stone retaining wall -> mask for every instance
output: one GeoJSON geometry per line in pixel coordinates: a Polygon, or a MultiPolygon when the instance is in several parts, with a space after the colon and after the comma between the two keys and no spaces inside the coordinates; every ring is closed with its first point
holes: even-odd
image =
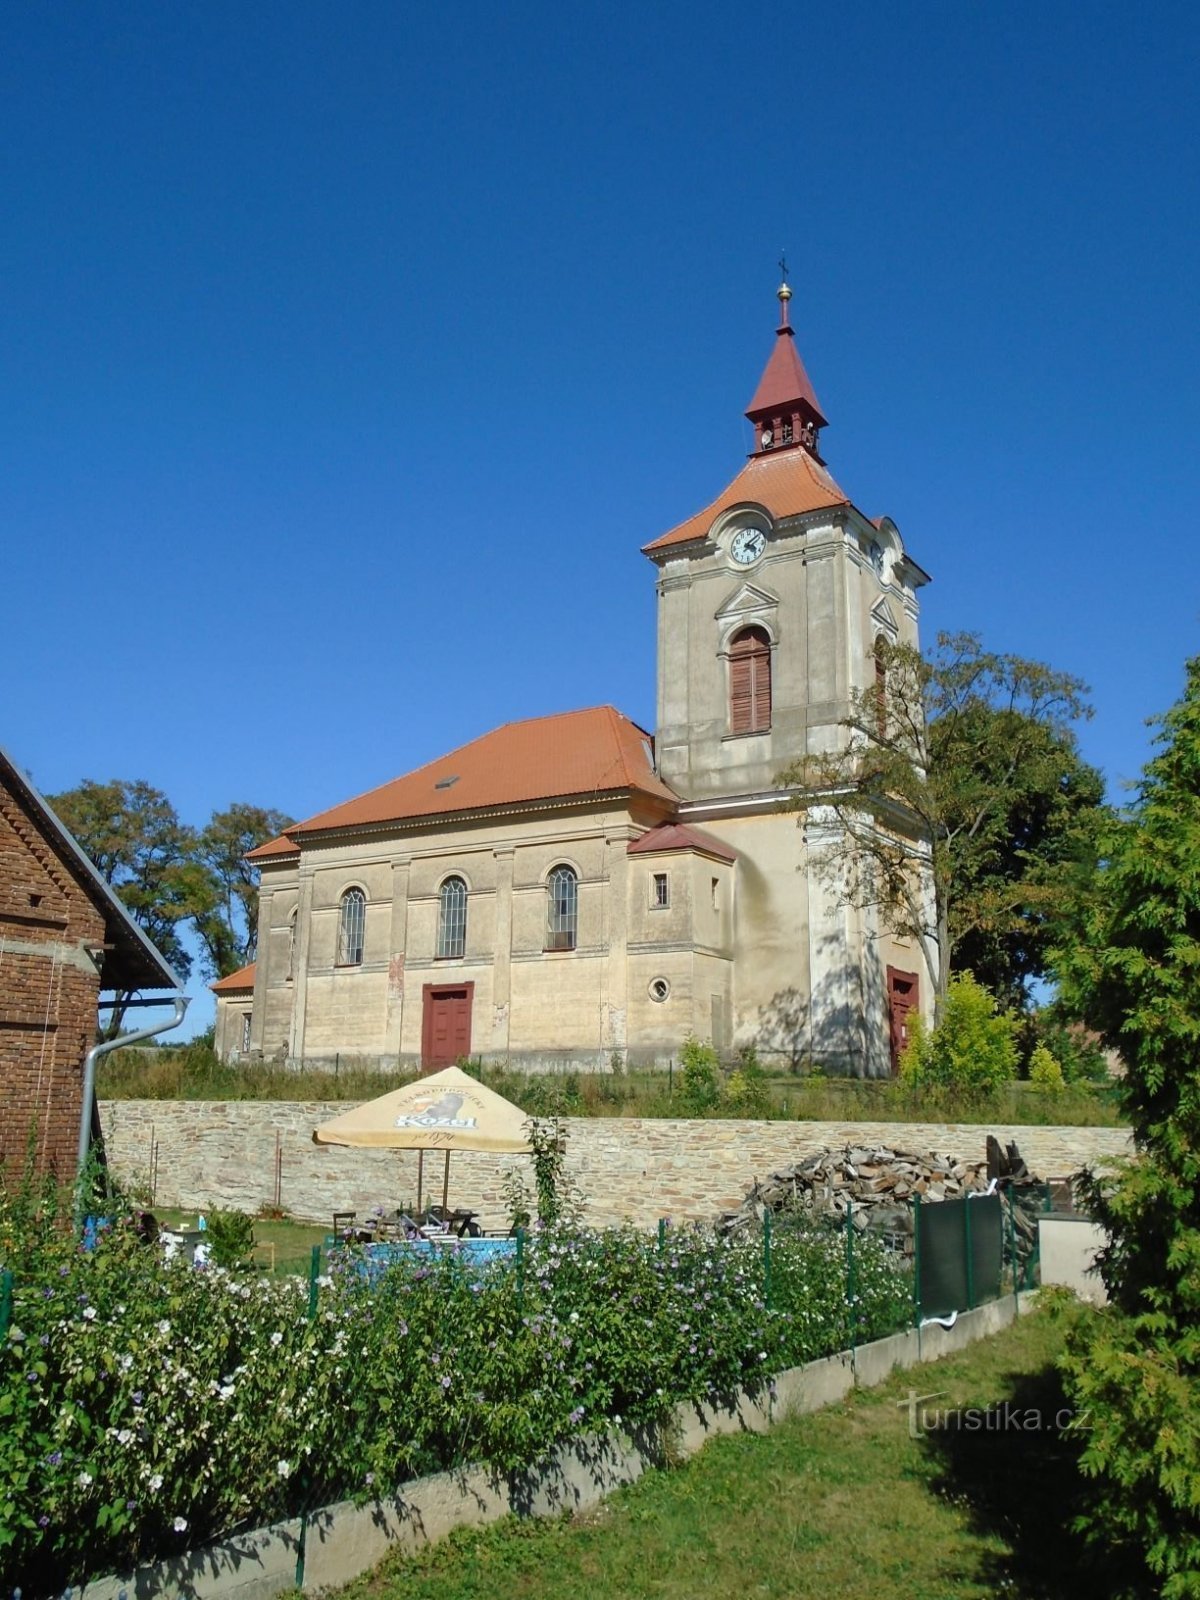
{"type": "MultiPolygon", "coordinates": [[[[624,1221],[651,1228],[662,1215],[679,1221],[706,1220],[739,1204],[753,1179],[822,1148],[877,1144],[980,1161],[988,1132],[1017,1141],[1031,1171],[1042,1177],[1058,1176],[1132,1152],[1130,1135],[1125,1129],[787,1121],[570,1119],[566,1166],[587,1199],[586,1220],[598,1226],[624,1221]]],[[[349,1103],[224,1101],[198,1102],[118,1100],[101,1102],[101,1117],[110,1163],[122,1179],[146,1176],[154,1144],[158,1155],[156,1203],[163,1206],[230,1207],[254,1213],[273,1201],[278,1148],[281,1204],[294,1217],[328,1224],[335,1210],[392,1209],[415,1199],[418,1157],[413,1151],[353,1150],[313,1144],[312,1128],[349,1108],[349,1103]]],[[[451,1158],[450,1204],[470,1206],[491,1229],[508,1225],[501,1187],[506,1169],[529,1164],[527,1158],[461,1153],[451,1158]]],[[[425,1159],[426,1196],[441,1200],[443,1158],[431,1152],[425,1159]]]]}

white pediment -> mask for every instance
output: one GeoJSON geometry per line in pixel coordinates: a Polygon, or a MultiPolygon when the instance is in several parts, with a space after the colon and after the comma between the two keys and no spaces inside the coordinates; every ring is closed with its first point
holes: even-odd
{"type": "Polygon", "coordinates": [[[759,616],[774,610],[778,605],[778,597],[748,582],[743,582],[715,613],[716,621],[721,622],[759,616]]]}
{"type": "Polygon", "coordinates": [[[870,616],[875,628],[886,635],[891,643],[896,643],[899,633],[899,625],[887,597],[881,597],[871,609],[870,616]]]}

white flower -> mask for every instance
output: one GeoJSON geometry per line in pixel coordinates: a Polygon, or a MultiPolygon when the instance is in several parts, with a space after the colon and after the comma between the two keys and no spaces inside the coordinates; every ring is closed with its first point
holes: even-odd
{"type": "Polygon", "coordinates": [[[154,1473],[149,1480],[149,1488],[152,1493],[156,1493],[161,1487],[164,1479],[160,1473],[154,1473]]]}
{"type": "Polygon", "coordinates": [[[77,1483],[80,1488],[87,1488],[92,1484],[93,1478],[91,1474],[86,1471],[81,1471],[77,1478],[77,1483]]]}
{"type": "Polygon", "coordinates": [[[117,1432],[116,1437],[118,1441],[121,1445],[127,1445],[132,1442],[134,1436],[133,1431],[127,1428],[122,1428],[117,1432]]]}
{"type": "Polygon", "coordinates": [[[278,1460],[276,1469],[278,1476],[286,1479],[290,1474],[291,1469],[290,1464],[287,1460],[278,1460]]]}
{"type": "Polygon", "coordinates": [[[283,1337],[283,1333],[277,1330],[272,1333],[270,1341],[273,1347],[277,1347],[281,1344],[283,1337]]]}
{"type": "Polygon", "coordinates": [[[84,1308],[83,1315],[84,1319],[91,1321],[96,1319],[97,1313],[95,1307],[89,1305],[84,1308]]]}
{"type": "Polygon", "coordinates": [[[180,1533],[184,1532],[187,1528],[187,1521],[183,1516],[178,1516],[174,1519],[173,1528],[175,1532],[180,1533]]]}
{"type": "Polygon", "coordinates": [[[218,1390],[218,1396],[223,1401],[227,1400],[235,1393],[233,1384],[224,1384],[218,1390]]]}
{"type": "Polygon", "coordinates": [[[119,1364],[123,1371],[129,1371],[133,1364],[133,1358],[131,1354],[127,1353],[121,1356],[119,1364]]]}
{"type": "Polygon", "coordinates": [[[170,1332],[170,1322],[166,1319],[161,1319],[157,1325],[157,1331],[164,1335],[170,1332]]]}

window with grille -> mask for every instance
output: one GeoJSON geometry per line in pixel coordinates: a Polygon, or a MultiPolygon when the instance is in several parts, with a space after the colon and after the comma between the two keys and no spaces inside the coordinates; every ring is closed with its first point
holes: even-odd
{"type": "Polygon", "coordinates": [[[241,1053],[249,1053],[251,1042],[252,1013],[243,1013],[242,1020],[241,1053]]]}
{"type": "Polygon", "coordinates": [[[288,926],[288,944],[286,978],[288,982],[293,981],[294,977],[297,927],[297,911],[293,910],[290,916],[288,926]]]}
{"type": "Polygon", "coordinates": [[[664,872],[656,872],[652,874],[651,893],[651,904],[653,908],[668,908],[670,903],[668,874],[664,872]]]}
{"type": "Polygon", "coordinates": [[[467,886],[461,877],[454,876],[444,880],[439,893],[439,917],[436,956],[441,959],[460,958],[465,954],[467,903],[467,886]]]}
{"type": "Polygon", "coordinates": [[[366,897],[361,889],[351,888],[343,894],[340,906],[338,949],[338,965],[360,965],[363,960],[366,897]]]}
{"type": "Polygon", "coordinates": [[[880,741],[886,739],[887,729],[887,656],[888,644],[886,639],[881,635],[876,637],[874,648],[874,686],[876,730],[880,741]]]}
{"type": "Polygon", "coordinates": [[[762,628],[754,626],[742,630],[733,637],[730,648],[730,731],[735,734],[767,731],[771,723],[771,659],[769,638],[762,628]]]}
{"type": "Polygon", "coordinates": [[[577,875],[571,867],[560,864],[552,870],[547,881],[548,901],[548,916],[546,949],[551,950],[572,950],[576,947],[577,929],[577,875]]]}

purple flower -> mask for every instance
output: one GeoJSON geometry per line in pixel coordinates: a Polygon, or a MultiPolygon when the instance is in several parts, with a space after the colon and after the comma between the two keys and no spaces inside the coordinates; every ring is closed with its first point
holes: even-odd
{"type": "Polygon", "coordinates": [[[143,1402],[143,1395],[142,1391],[134,1391],[131,1397],[132,1401],[135,1406],[141,1406],[143,1402]]]}
{"type": "Polygon", "coordinates": [[[38,1518],[38,1526],[44,1529],[49,1526],[50,1518],[45,1514],[44,1514],[38,1518]]]}
{"type": "Polygon", "coordinates": [[[56,1450],[46,1457],[47,1464],[54,1466],[61,1464],[62,1458],[62,1453],[56,1450]]]}
{"type": "Polygon", "coordinates": [[[441,1387],[446,1391],[451,1385],[451,1380],[449,1376],[444,1376],[441,1381],[441,1387]]]}

